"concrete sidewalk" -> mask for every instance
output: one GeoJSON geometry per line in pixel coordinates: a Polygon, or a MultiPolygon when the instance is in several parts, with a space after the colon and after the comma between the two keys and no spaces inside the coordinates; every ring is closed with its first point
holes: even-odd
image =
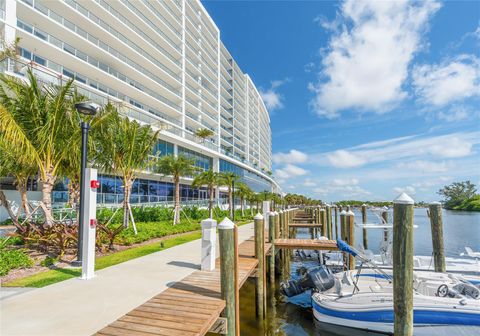
{"type": "MultiPolygon", "coordinates": [[[[0,332],[1,336],[14,335],[60,335],[64,336],[77,335],[91,335],[100,329],[146,301],[167,288],[168,284],[180,280],[191,273],[200,268],[201,239],[158,252],[98,271],[95,278],[87,281],[76,279],[72,279],[28,292],[6,298],[0,302],[0,332]]],[[[253,223],[239,227],[239,244],[254,235],[253,223]]],[[[218,256],[218,245],[217,241],[217,258],[218,256]]]]}

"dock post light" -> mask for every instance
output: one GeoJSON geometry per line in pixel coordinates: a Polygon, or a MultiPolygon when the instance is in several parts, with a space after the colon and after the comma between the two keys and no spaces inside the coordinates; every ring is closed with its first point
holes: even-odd
{"type": "MultiPolygon", "coordinates": [[[[80,179],[80,197],[79,216],[78,229],[77,252],[77,259],[74,263],[75,266],[81,266],[82,262],[83,246],[83,232],[85,205],[85,174],[87,159],[88,132],[91,127],[87,121],[82,120],[80,123],[81,131],[81,156],[80,179]]],[[[94,116],[100,111],[100,107],[98,104],[91,102],[81,102],[75,104],[75,108],[78,113],[85,116],[94,116]]]]}

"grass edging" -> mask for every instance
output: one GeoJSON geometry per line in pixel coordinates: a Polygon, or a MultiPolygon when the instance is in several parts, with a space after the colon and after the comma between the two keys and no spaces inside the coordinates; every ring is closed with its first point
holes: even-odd
{"type": "MultiPolygon", "coordinates": [[[[194,232],[181,235],[154,243],[120,251],[109,255],[97,258],[95,264],[95,270],[100,270],[112,266],[137,258],[195,240],[201,238],[201,231],[196,231],[194,232]]],[[[62,281],[81,276],[81,268],[59,268],[39,273],[2,284],[3,287],[29,287],[40,288],[62,281]]]]}

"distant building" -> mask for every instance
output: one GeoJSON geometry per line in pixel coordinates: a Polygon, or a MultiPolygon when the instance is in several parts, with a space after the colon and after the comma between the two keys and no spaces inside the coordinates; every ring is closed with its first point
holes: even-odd
{"type": "MultiPolygon", "coordinates": [[[[59,1],[19,0],[0,0],[0,35],[8,43],[20,36],[19,52],[20,62],[5,60],[1,71],[16,76],[24,76],[26,65],[33,65],[37,76],[47,81],[62,82],[74,77],[79,92],[100,104],[110,101],[118,105],[121,112],[162,131],[157,146],[162,155],[181,154],[195,158],[198,167],[218,171],[233,171],[255,191],[278,191],[278,186],[271,177],[271,135],[269,114],[251,78],[243,73],[220,39],[220,32],[199,0],[148,1],[105,0],[59,1]],[[204,140],[197,138],[194,133],[199,128],[208,128],[214,132],[214,137],[204,140]]],[[[173,195],[173,185],[159,175],[145,174],[134,183],[131,203],[169,200],[173,195]]],[[[101,187],[98,194],[100,203],[122,202],[123,191],[120,179],[113,176],[100,175],[101,187]]],[[[196,190],[190,187],[191,179],[183,179],[181,194],[183,201],[205,199],[208,193],[205,189],[196,190]]],[[[67,198],[66,186],[59,182],[53,196],[55,202],[65,202],[67,198]]],[[[10,184],[8,178],[4,178],[0,187],[7,188],[10,184]]],[[[31,187],[36,188],[33,180],[31,187]]]]}

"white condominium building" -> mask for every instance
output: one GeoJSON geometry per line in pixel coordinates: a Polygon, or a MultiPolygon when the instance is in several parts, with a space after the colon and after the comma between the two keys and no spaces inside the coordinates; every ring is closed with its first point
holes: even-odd
{"type": "MultiPolygon", "coordinates": [[[[255,191],[279,191],[278,186],[271,177],[271,135],[269,114],[251,78],[241,70],[221,40],[221,33],[199,0],[108,0],[0,0],[0,35],[8,44],[20,37],[18,61],[7,59],[2,64],[2,72],[15,76],[24,76],[27,66],[32,67],[40,79],[62,83],[73,78],[80,93],[101,104],[113,101],[122,113],[162,130],[157,147],[162,155],[181,154],[194,157],[199,167],[216,171],[233,171],[255,191]],[[195,130],[209,128],[215,135],[204,141],[195,136],[195,130]]],[[[132,202],[167,200],[173,192],[173,186],[158,175],[141,175],[133,189],[132,202]]],[[[121,183],[115,176],[101,175],[102,186],[99,195],[99,201],[105,203],[121,201],[121,183]]],[[[189,179],[184,179],[182,187],[182,198],[189,200],[206,198],[206,190],[189,188],[189,179]]],[[[60,182],[54,197],[59,203],[67,196],[60,182]]]]}

